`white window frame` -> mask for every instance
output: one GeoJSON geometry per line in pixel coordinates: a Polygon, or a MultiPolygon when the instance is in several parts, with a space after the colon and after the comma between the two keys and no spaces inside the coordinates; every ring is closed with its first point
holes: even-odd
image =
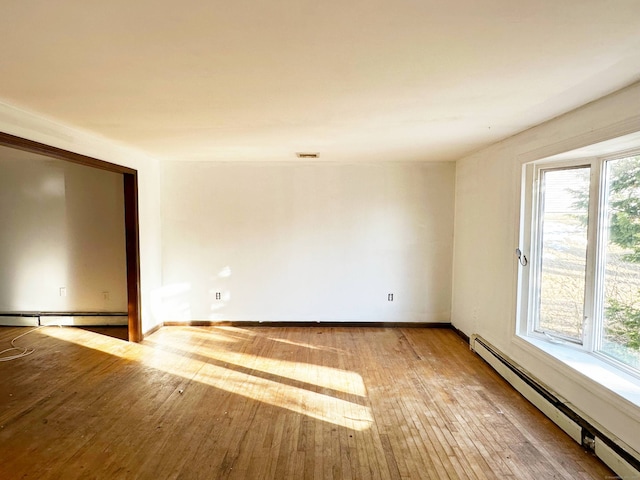
{"type": "Polygon", "coordinates": [[[523,254],[518,273],[518,314],[516,318],[516,332],[518,336],[585,352],[639,379],[640,371],[599,351],[602,339],[603,317],[603,306],[604,256],[606,252],[606,234],[600,227],[605,221],[607,194],[607,186],[603,179],[606,162],[633,156],[640,155],[640,149],[636,148],[609,155],[584,157],[567,160],[544,160],[523,164],[520,234],[519,248],[523,254]],[[588,213],[589,218],[587,236],[586,273],[584,309],[583,337],[580,342],[536,331],[538,298],[538,290],[535,286],[541,268],[540,237],[542,232],[540,211],[541,207],[541,180],[543,172],[547,171],[586,167],[590,167],[590,195],[588,213]],[[522,266],[526,257],[528,263],[522,266]]]}

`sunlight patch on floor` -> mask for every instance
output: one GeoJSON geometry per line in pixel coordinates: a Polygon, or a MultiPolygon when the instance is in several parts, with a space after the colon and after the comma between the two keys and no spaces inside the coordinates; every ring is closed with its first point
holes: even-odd
{"type": "Polygon", "coordinates": [[[308,363],[275,358],[262,357],[251,354],[219,350],[205,346],[198,346],[198,355],[226,364],[231,368],[238,366],[245,369],[249,368],[268,375],[274,375],[301,382],[312,384],[318,387],[363,397],[367,394],[362,378],[359,374],[330,367],[308,363]]]}
{"type": "MultiPolygon", "coordinates": [[[[192,353],[179,354],[169,350],[178,347],[171,344],[171,335],[166,336],[167,344],[163,345],[161,336],[156,342],[153,335],[142,344],[130,343],[71,328],[47,327],[40,330],[48,336],[106,353],[178,376],[190,382],[199,382],[225,391],[357,431],[367,430],[373,424],[370,408],[340,397],[354,396],[364,401],[366,391],[363,380],[358,373],[312,364],[260,357],[249,354],[214,349],[200,346],[192,353]],[[206,358],[211,359],[214,363],[207,362],[206,358]]],[[[188,395],[188,382],[183,392],[188,395]]],[[[229,340],[217,339],[225,343],[229,340]]]]}

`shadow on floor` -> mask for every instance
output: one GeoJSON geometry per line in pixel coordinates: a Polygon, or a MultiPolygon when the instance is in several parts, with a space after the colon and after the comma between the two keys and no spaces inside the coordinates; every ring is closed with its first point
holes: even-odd
{"type": "Polygon", "coordinates": [[[128,327],[124,326],[83,326],[81,327],[76,327],[84,330],[89,331],[114,338],[122,340],[128,340],[128,327]]]}

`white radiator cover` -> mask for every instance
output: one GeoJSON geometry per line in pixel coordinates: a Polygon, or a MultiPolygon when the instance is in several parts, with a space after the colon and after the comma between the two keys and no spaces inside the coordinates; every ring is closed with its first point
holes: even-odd
{"type": "Polygon", "coordinates": [[[105,314],[101,313],[89,314],[72,314],[68,313],[64,314],[36,314],[14,315],[0,314],[0,326],[8,326],[25,327],[30,326],[34,327],[39,326],[128,326],[128,318],[127,314],[105,314]]]}
{"type": "Polygon", "coordinates": [[[10,316],[0,316],[0,326],[23,327],[35,327],[39,325],[39,317],[31,316],[19,316],[21,315],[10,316]]]}
{"type": "Polygon", "coordinates": [[[128,325],[128,317],[119,315],[71,315],[67,316],[40,316],[40,325],[53,326],[124,326],[128,325]]]}

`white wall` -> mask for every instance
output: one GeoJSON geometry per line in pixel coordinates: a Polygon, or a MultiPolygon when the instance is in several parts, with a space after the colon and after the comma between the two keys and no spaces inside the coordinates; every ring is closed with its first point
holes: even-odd
{"type": "Polygon", "coordinates": [[[126,312],[127,308],[123,175],[78,165],[0,146],[0,223],[2,230],[0,241],[0,312],[46,311],[68,312],[126,312]],[[66,294],[61,297],[60,288],[66,288],[66,294]]]}
{"type": "Polygon", "coordinates": [[[327,164],[319,163],[181,163],[163,163],[162,179],[163,311],[167,320],[448,322],[450,311],[454,183],[455,165],[450,163],[327,164]],[[387,293],[394,293],[394,302],[387,302],[387,293]],[[215,300],[216,291],[222,294],[222,300],[215,300]]]}
{"type": "Polygon", "coordinates": [[[157,293],[161,285],[160,215],[159,162],[140,152],[104,138],[5,104],[0,104],[0,131],[31,140],[132,168],[138,171],[140,239],[141,286],[142,318],[142,329],[145,333],[161,321],[153,314],[159,310],[155,302],[159,297],[157,293]]]}
{"type": "Polygon", "coordinates": [[[630,87],[457,161],[452,318],[452,323],[468,335],[479,333],[586,413],[640,452],[640,410],[617,397],[604,391],[596,384],[577,374],[570,378],[560,365],[544,362],[512,341],[515,333],[517,262],[514,252],[518,244],[521,167],[524,163],[640,130],[640,83],[630,87]]]}

